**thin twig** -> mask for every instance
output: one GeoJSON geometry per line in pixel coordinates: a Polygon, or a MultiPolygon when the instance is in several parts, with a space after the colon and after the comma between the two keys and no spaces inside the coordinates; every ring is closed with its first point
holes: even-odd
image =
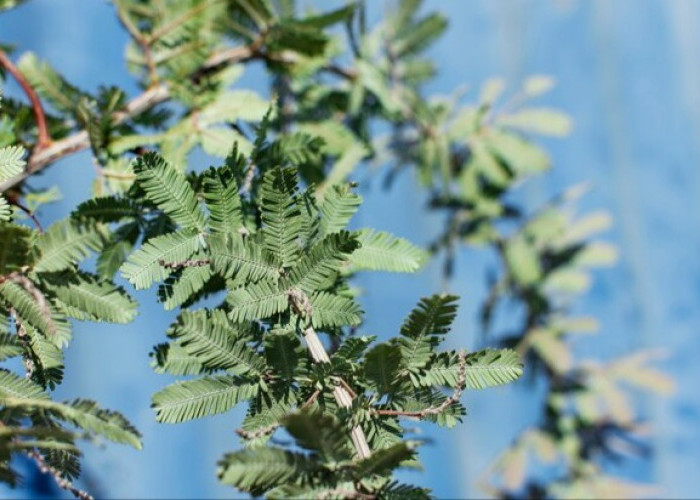
{"type": "Polygon", "coordinates": [[[45,114],[39,98],[36,92],[26,79],[19,69],[13,63],[2,49],[0,49],[0,66],[4,67],[15,79],[30,100],[35,117],[37,127],[38,139],[36,147],[39,150],[47,146],[52,143],[48,128],[45,114]]]}
{"type": "Polygon", "coordinates": [[[10,203],[15,206],[21,210],[32,220],[40,234],[43,233],[43,228],[41,224],[33,211],[21,204],[14,200],[10,203]]]}
{"type": "Polygon", "coordinates": [[[212,261],[209,259],[190,259],[180,262],[168,262],[161,260],[159,262],[160,265],[168,269],[176,270],[184,268],[193,267],[203,267],[209,265],[212,261]]]}
{"type": "Polygon", "coordinates": [[[115,4],[117,16],[124,27],[138,45],[140,46],[144,56],[149,76],[149,87],[158,84],[158,77],[152,52],[150,40],[146,38],[144,34],[134,25],[122,4],[121,5],[121,0],[116,0],[115,4]]]}
{"type": "Polygon", "coordinates": [[[400,416],[417,418],[422,419],[430,415],[436,415],[444,412],[447,408],[456,403],[460,400],[463,391],[466,385],[466,356],[463,351],[459,353],[459,366],[457,384],[453,394],[444,400],[440,405],[424,409],[419,411],[382,410],[374,410],[373,413],[377,415],[390,416],[400,416]]]}
{"type": "Polygon", "coordinates": [[[51,475],[59,487],[73,494],[77,498],[81,500],[93,500],[93,496],[88,493],[75,487],[72,482],[62,476],[60,472],[46,463],[43,456],[38,452],[34,450],[30,450],[25,453],[34,460],[37,466],[42,473],[51,475]]]}

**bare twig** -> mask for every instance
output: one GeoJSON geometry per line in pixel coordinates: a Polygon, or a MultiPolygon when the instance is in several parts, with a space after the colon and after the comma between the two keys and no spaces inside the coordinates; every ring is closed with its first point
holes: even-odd
{"type": "Polygon", "coordinates": [[[158,81],[158,77],[155,63],[151,47],[151,41],[135,26],[122,4],[121,0],[117,0],[115,4],[117,16],[124,27],[134,40],[140,47],[143,52],[149,76],[149,87],[156,85],[158,81]]]}
{"type": "Polygon", "coordinates": [[[381,410],[374,410],[373,413],[377,415],[390,416],[400,416],[417,418],[421,419],[427,416],[440,414],[452,405],[458,402],[466,385],[466,356],[463,351],[459,353],[459,367],[457,385],[452,395],[444,400],[440,405],[424,409],[419,411],[381,410]]]}
{"type": "Polygon", "coordinates": [[[161,260],[159,262],[160,265],[166,268],[174,270],[191,267],[203,267],[208,265],[212,262],[208,259],[190,259],[180,262],[168,262],[161,260]]]}
{"type": "Polygon", "coordinates": [[[44,111],[39,98],[36,92],[20,71],[9,58],[4,51],[0,48],[0,66],[4,67],[15,79],[30,100],[35,117],[37,128],[38,139],[36,149],[39,150],[49,145],[51,140],[44,111]]]}
{"type": "Polygon", "coordinates": [[[40,234],[43,233],[43,228],[40,222],[33,211],[32,211],[23,205],[14,200],[13,199],[10,203],[15,206],[21,210],[32,220],[40,234]]]}
{"type": "Polygon", "coordinates": [[[43,456],[38,452],[34,450],[30,450],[25,453],[34,460],[37,466],[42,473],[51,475],[59,487],[73,494],[77,498],[81,500],[93,500],[93,496],[88,493],[75,487],[72,482],[62,476],[60,472],[46,463],[43,456]]]}

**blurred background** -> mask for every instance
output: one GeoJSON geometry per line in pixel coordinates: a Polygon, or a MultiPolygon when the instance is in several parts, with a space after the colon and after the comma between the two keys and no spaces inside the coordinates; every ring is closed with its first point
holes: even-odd
{"type": "MultiPolygon", "coordinates": [[[[450,21],[450,29],[430,51],[440,70],[428,92],[445,94],[466,83],[472,90],[489,77],[502,76],[515,87],[527,74],[546,74],[555,77],[559,86],[542,103],[570,113],[576,126],[570,138],[545,143],[555,169],[522,187],[522,194],[533,207],[572,184],[587,180],[593,185],[580,210],[604,209],[614,214],[615,226],[606,238],[619,246],[622,255],[617,267],[597,272],[592,288],[576,310],[600,319],[600,334],[580,342],[581,353],[604,360],[641,348],[663,348],[670,354],[661,367],[678,381],[674,396],[639,402],[653,425],[653,454],[614,469],[623,477],[658,483],[665,498],[698,497],[700,488],[700,258],[700,1],[658,0],[441,1],[426,1],[425,10],[441,9],[450,21]]],[[[127,327],[79,324],[68,354],[66,380],[56,397],[84,396],[124,412],[144,434],[143,452],[119,446],[87,447],[85,486],[101,498],[218,498],[235,496],[232,490],[218,485],[214,474],[216,459],[239,444],[234,432],[240,413],[172,426],[155,423],[149,396],[170,381],[150,370],[147,352],[164,338],[164,329],[174,315],[163,311],[152,290],[136,294],[143,307],[137,321],[127,327]]],[[[23,6],[0,16],[0,40],[44,57],[72,83],[89,90],[106,83],[119,85],[132,95],[138,92],[124,65],[123,53],[127,39],[107,0],[30,0],[23,6]]],[[[477,484],[480,473],[519,431],[538,420],[538,407],[532,397],[542,389],[524,383],[465,396],[469,415],[456,432],[425,427],[431,442],[421,451],[425,472],[405,472],[405,479],[431,487],[439,498],[481,497],[477,484]]],[[[365,202],[354,224],[387,230],[423,245],[432,240],[441,221],[425,211],[425,197],[410,175],[401,176],[391,191],[382,191],[380,176],[358,176],[365,202]]],[[[372,275],[359,278],[364,289],[365,333],[383,336],[393,333],[420,296],[440,289],[440,265],[434,262],[417,275],[372,275]]],[[[477,252],[460,253],[451,290],[462,296],[456,336],[460,345],[479,348],[480,336],[476,315],[492,258],[477,252]]],[[[39,212],[44,223],[65,217],[77,203],[89,197],[94,172],[87,152],[62,160],[30,184],[39,188],[59,184],[64,198],[39,212]]],[[[50,482],[30,479],[25,490],[0,490],[2,496],[17,498],[58,495],[50,482]]],[[[239,84],[263,90],[268,85],[263,72],[253,67],[239,84]]],[[[385,11],[384,1],[367,2],[375,19],[385,11]]],[[[195,156],[192,165],[208,166],[209,159],[195,156]]],[[[11,84],[6,93],[20,95],[11,84]]]]}

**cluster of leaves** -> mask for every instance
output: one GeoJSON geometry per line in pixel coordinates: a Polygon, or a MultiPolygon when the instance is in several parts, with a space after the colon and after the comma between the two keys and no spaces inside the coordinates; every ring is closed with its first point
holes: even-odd
{"type": "Polygon", "coordinates": [[[317,109],[328,110],[323,127],[329,131],[344,127],[361,139],[379,164],[392,164],[388,182],[407,166],[415,168],[418,178],[431,194],[430,208],[448,214],[445,229],[430,248],[445,255],[445,276],[452,276],[456,251],[474,246],[493,250],[500,258],[502,269],[494,273],[492,289],[482,308],[482,327],[488,332],[497,305],[504,297],[521,303],[524,310],[522,325],[494,342],[514,348],[548,381],[549,393],[542,401],[544,417],[538,430],[525,432],[540,444],[547,438],[549,468],[527,467],[526,439],[519,439],[498,463],[493,478],[485,483],[487,491],[496,496],[564,497],[634,495],[642,489],[604,474],[605,461],[610,455],[620,458],[640,451],[635,449],[616,450],[619,436],[632,440],[639,423],[625,385],[667,394],[673,384],[646,364],[652,357],[642,353],[602,366],[594,361],[576,361],[568,334],[595,329],[595,321],[567,316],[573,298],[587,290],[590,279],[585,269],[614,262],[616,253],[611,246],[589,239],[609,223],[608,215],[597,213],[577,219],[565,205],[582,191],[575,187],[557,202],[535,210],[526,210],[513,200],[516,189],[524,181],[551,168],[547,154],[529,138],[533,135],[565,136],[572,126],[567,116],[553,109],[529,105],[530,101],[550,91],[555,82],[543,75],[527,78],[517,93],[499,105],[506,84],[498,78],[484,84],[475,105],[460,106],[460,94],[446,98],[423,98],[422,89],[435,70],[421,52],[445,30],[446,20],[436,13],[419,15],[420,1],[405,0],[383,23],[365,33],[361,24],[354,68],[345,69],[346,79],[339,84],[325,83],[317,73],[297,75],[290,86],[298,118],[302,131],[320,118],[317,109]],[[388,137],[372,137],[369,126],[378,119],[394,125],[388,137]],[[508,480],[501,482],[506,461],[508,480]]]}
{"type": "MultiPolygon", "coordinates": [[[[14,485],[18,480],[18,474],[11,466],[12,456],[23,453],[35,460],[41,469],[54,475],[61,486],[81,496],[88,496],[71,485],[80,471],[80,452],[75,443],[77,439],[98,436],[141,449],[140,435],[120,413],[102,409],[93,401],[81,399],[61,403],[53,400],[50,392],[62,381],[64,369],[63,349],[71,339],[71,324],[69,318],[86,321],[128,323],[136,315],[136,305],[122,289],[96,275],[77,268],[79,263],[104,244],[104,230],[96,225],[80,225],[67,221],[52,225],[47,231],[34,230],[14,222],[12,208],[6,199],[0,196],[0,341],[0,360],[4,366],[0,370],[0,479],[14,485]],[[21,359],[24,363],[12,363],[12,358],[21,359]]],[[[0,182],[17,174],[24,166],[25,150],[18,146],[0,147],[0,182]]]]}
{"type": "Polygon", "coordinates": [[[153,405],[159,422],[178,423],[228,411],[245,402],[249,410],[238,432],[249,450],[229,454],[220,462],[220,480],[256,495],[300,494],[308,491],[327,496],[361,495],[386,497],[411,491],[413,496],[424,496],[424,491],[390,482],[391,471],[414,457],[414,443],[402,440],[404,431],[398,420],[403,415],[453,427],[465,412],[458,399],[465,388],[481,388],[510,382],[521,374],[521,365],[514,352],[505,350],[463,354],[437,351],[455,316],[455,296],[435,296],[423,300],[405,323],[398,338],[376,344],[376,338],[355,335],[362,314],[347,280],[352,273],[364,270],[417,271],[426,253],[404,240],[382,232],[344,229],[362,201],[349,184],[330,186],[320,200],[313,185],[300,191],[295,164],[299,154],[292,135],[269,142],[264,135],[268,122],[264,120],[248,160],[236,148],[222,166],[187,177],[157,154],[147,153],[134,161],[135,183],[125,196],[98,197],[78,207],[73,217],[111,224],[119,213],[119,234],[126,225],[149,228],[141,247],[126,258],[120,272],[137,288],[147,288],[162,280],[158,295],[166,308],[183,308],[168,332],[171,342],[156,346],[152,361],[156,371],[198,377],[172,384],[153,396],[153,405]],[[263,447],[280,426],[284,426],[311,454],[263,447]],[[195,308],[204,297],[214,301],[221,300],[215,308],[195,308]],[[242,195],[238,186],[247,180],[249,184],[242,195]],[[456,394],[444,395],[443,388],[453,389],[456,394]],[[328,335],[328,344],[320,340],[319,334],[328,335]],[[126,215],[125,207],[137,208],[126,215]]]}
{"type": "MultiPolygon", "coordinates": [[[[367,160],[391,167],[387,181],[411,167],[431,197],[431,208],[446,214],[447,223],[431,250],[445,255],[445,276],[450,278],[455,253],[475,245],[493,250],[502,262],[482,310],[484,330],[505,299],[523,304],[523,324],[495,342],[516,349],[549,384],[540,427],[525,432],[499,462],[488,490],[498,496],[561,496],[624,491],[604,473],[602,459],[618,434],[631,432],[636,418],[618,383],[665,389],[669,384],[644,365],[644,355],[605,365],[576,361],[568,338],[571,332],[591,329],[590,321],[568,317],[569,304],[588,284],[587,266],[610,263],[614,250],[588,239],[607,219],[599,215],[577,219],[558,202],[533,212],[512,201],[517,185],[551,167],[546,153],[528,137],[532,134],[564,136],[571,127],[566,115],[528,103],[552,89],[553,81],[540,75],[526,80],[517,94],[499,106],[505,83],[495,79],[485,84],[475,105],[462,105],[461,95],[427,99],[422,93],[436,69],[424,52],[445,30],[448,22],[438,13],[421,14],[421,0],[402,0],[376,27],[367,27],[363,3],[351,3],[337,10],[299,15],[294,1],[244,0],[192,0],[184,2],[114,1],[117,17],[131,37],[125,58],[145,92],[128,102],[122,90],[110,87],[91,94],[77,88],[32,54],[22,56],[18,68],[49,109],[47,118],[51,147],[39,147],[32,107],[8,100],[8,117],[0,122],[0,147],[18,143],[34,150],[28,159],[33,172],[78,149],[90,147],[99,166],[94,198],[80,205],[69,221],[39,237],[25,227],[33,260],[41,237],[82,241],[75,233],[95,235],[83,250],[59,251],[69,263],[39,274],[27,259],[28,278],[60,315],[120,320],[71,296],[52,279],[84,280],[101,298],[118,270],[139,290],[159,283],[158,296],[166,309],[183,309],[168,331],[170,342],[155,347],[152,360],[156,371],[197,378],[176,383],[153,396],[158,420],[173,423],[227,411],[241,402],[250,408],[239,432],[248,450],[228,455],[221,462],[220,479],[252,494],[390,497],[421,496],[425,491],[390,482],[389,475],[397,465],[413,463],[415,442],[404,440],[399,417],[419,418],[451,426],[462,417],[461,390],[509,382],[520,374],[516,353],[502,350],[467,354],[437,350],[454,316],[454,298],[446,295],[423,299],[394,339],[382,342],[355,334],[362,316],[348,279],[360,270],[414,272],[425,258],[424,252],[406,241],[382,232],[344,229],[362,200],[345,181],[367,160]],[[236,88],[246,63],[261,61],[271,77],[274,110],[258,92],[236,88]],[[195,148],[225,160],[223,166],[186,174],[187,157],[195,148]],[[542,474],[524,464],[531,448],[547,461],[565,457],[564,474],[542,474]],[[263,446],[282,425],[301,450],[263,446]],[[89,276],[73,265],[90,251],[98,251],[97,274],[89,276]],[[194,308],[204,300],[214,308],[194,308]]],[[[22,167],[20,149],[6,149],[4,177],[13,177],[22,167]]],[[[0,198],[0,219],[10,218],[10,206],[0,198]]]]}

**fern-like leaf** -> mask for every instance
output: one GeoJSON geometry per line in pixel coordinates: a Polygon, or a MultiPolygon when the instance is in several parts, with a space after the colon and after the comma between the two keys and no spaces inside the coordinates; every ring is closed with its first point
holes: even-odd
{"type": "Polygon", "coordinates": [[[288,298],[286,290],[264,281],[251,284],[244,288],[240,288],[230,291],[227,299],[229,306],[229,316],[232,321],[240,323],[257,319],[264,319],[286,310],[288,307],[288,298]]]}
{"type": "Polygon", "coordinates": [[[356,233],[361,247],[350,256],[349,272],[367,270],[409,273],[418,271],[427,258],[427,252],[402,238],[398,238],[388,233],[364,229],[356,233]]]}
{"type": "Polygon", "coordinates": [[[264,368],[264,359],[247,345],[245,338],[241,339],[239,334],[236,330],[232,330],[228,324],[214,322],[206,310],[186,311],[182,313],[176,326],[170,330],[169,337],[179,339],[179,343],[188,354],[198,360],[204,368],[212,370],[224,370],[237,375],[249,374],[255,376],[260,376],[264,368]]]}
{"type": "Polygon", "coordinates": [[[177,423],[226,412],[240,402],[254,397],[258,390],[258,385],[247,382],[242,382],[237,378],[229,376],[219,376],[217,377],[206,377],[194,380],[177,382],[154,394],[152,401],[152,406],[156,412],[156,417],[159,422],[172,423],[177,423]]]}
{"type": "Polygon", "coordinates": [[[276,263],[273,255],[269,254],[263,247],[238,234],[223,234],[221,235],[213,235],[209,240],[212,269],[226,278],[235,276],[239,279],[256,281],[262,278],[274,280],[279,276],[279,267],[276,263]]]}
{"type": "Polygon", "coordinates": [[[0,148],[0,182],[7,180],[22,173],[23,170],[26,163],[23,159],[25,152],[24,148],[17,146],[9,146],[0,148]]]}
{"type": "Polygon", "coordinates": [[[240,198],[238,194],[238,187],[232,173],[226,168],[215,169],[211,168],[203,175],[203,187],[204,199],[210,215],[209,226],[212,232],[217,233],[234,232],[243,226],[243,216],[240,198]]]}
{"type": "Polygon", "coordinates": [[[362,197],[354,193],[349,184],[333,186],[326,192],[322,203],[320,209],[322,215],[321,224],[321,235],[338,232],[345,229],[362,202],[362,197]]]}
{"type": "Polygon", "coordinates": [[[297,191],[297,182],[295,170],[291,168],[276,168],[265,173],[261,190],[261,210],[263,225],[263,231],[265,248],[279,260],[284,267],[289,267],[295,263],[300,251],[300,245],[297,240],[301,227],[301,216],[300,211],[295,202],[297,191]]]}
{"type": "Polygon", "coordinates": [[[311,317],[312,323],[315,328],[347,326],[356,326],[362,322],[361,311],[358,304],[352,298],[332,294],[327,292],[318,292],[310,297],[312,307],[311,312],[311,317]]]}
{"type": "Polygon", "coordinates": [[[172,220],[186,228],[193,228],[200,232],[205,230],[205,216],[199,204],[195,193],[184,175],[177,170],[156,153],[147,153],[134,161],[133,168],[139,184],[145,191],[149,199],[165,212],[172,220]]]}
{"type": "Polygon", "coordinates": [[[188,259],[203,246],[203,238],[195,229],[187,229],[179,232],[165,234],[148,240],[140,249],[131,255],[121,267],[122,275],[138,289],[144,289],[150,287],[153,282],[162,280],[171,274],[171,270],[163,266],[162,264],[183,262],[188,259]]]}
{"type": "Polygon", "coordinates": [[[98,227],[93,225],[81,225],[69,220],[54,224],[37,238],[36,247],[38,251],[38,257],[34,267],[36,272],[52,272],[59,271],[69,268],[78,262],[88,257],[91,251],[99,251],[105,242],[104,235],[98,227]]]}

